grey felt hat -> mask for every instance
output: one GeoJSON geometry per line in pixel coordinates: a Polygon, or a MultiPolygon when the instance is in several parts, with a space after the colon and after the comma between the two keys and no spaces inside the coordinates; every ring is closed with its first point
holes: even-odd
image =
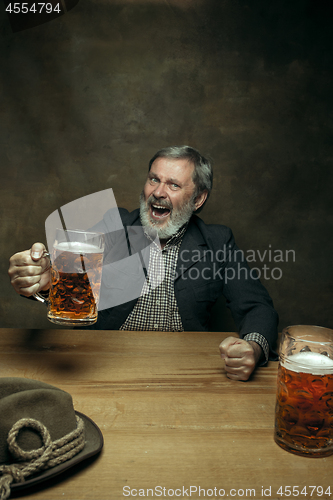
{"type": "Polygon", "coordinates": [[[74,411],[72,397],[67,392],[43,382],[22,378],[0,378],[0,500],[4,500],[10,496],[10,492],[26,488],[47,480],[55,476],[100,452],[103,446],[103,436],[96,424],[84,414],[74,411]]]}

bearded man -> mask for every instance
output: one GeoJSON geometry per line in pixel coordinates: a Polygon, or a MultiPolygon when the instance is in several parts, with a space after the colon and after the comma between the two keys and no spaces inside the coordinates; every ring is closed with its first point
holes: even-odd
{"type": "MultiPolygon", "coordinates": [[[[130,213],[123,209],[118,209],[126,232],[129,228],[142,227],[149,242],[149,268],[157,272],[159,258],[164,264],[164,279],[153,289],[144,284],[140,296],[100,311],[97,323],[93,325],[93,329],[157,331],[208,331],[211,308],[221,294],[225,296],[239,332],[240,338],[228,337],[219,346],[228,378],[239,380],[247,380],[258,364],[265,364],[269,359],[276,359],[274,348],[277,335],[277,314],[266,290],[250,271],[242,253],[236,245],[231,230],[223,225],[207,225],[196,215],[203,207],[211,193],[213,177],[211,163],[196,150],[187,146],[164,148],[156,153],[150,162],[147,179],[140,197],[140,208],[130,213]],[[157,234],[159,245],[154,239],[157,234]]],[[[28,296],[50,287],[49,260],[42,256],[46,248],[41,243],[35,243],[30,250],[16,254],[10,258],[9,276],[16,293],[28,296]]],[[[113,234],[108,214],[96,228],[107,234],[113,234]]],[[[112,281],[103,267],[103,278],[107,288],[112,281]]],[[[109,242],[109,249],[115,246],[109,242]]]]}

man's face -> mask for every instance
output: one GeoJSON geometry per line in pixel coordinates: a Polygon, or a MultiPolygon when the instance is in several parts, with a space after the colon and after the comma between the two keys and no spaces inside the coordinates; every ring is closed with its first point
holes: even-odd
{"type": "Polygon", "coordinates": [[[167,239],[177,232],[179,228],[187,222],[196,208],[193,198],[195,190],[195,186],[192,177],[194,169],[194,165],[186,159],[179,159],[157,158],[153,163],[150,170],[141,196],[140,213],[143,225],[148,226],[155,229],[160,239],[167,239]]]}

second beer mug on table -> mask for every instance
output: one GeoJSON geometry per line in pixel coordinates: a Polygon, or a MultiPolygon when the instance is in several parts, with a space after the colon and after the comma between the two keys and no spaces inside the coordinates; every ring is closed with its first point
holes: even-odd
{"type": "Polygon", "coordinates": [[[296,454],[314,457],[321,457],[333,454],[333,331],[322,327],[301,325],[289,327],[283,330],[280,349],[280,361],[278,371],[278,380],[275,425],[275,442],[286,450],[296,454]]]}
{"type": "Polygon", "coordinates": [[[39,294],[35,294],[35,298],[48,304],[48,319],[54,323],[66,326],[85,326],[93,324],[97,321],[99,297],[103,262],[104,242],[104,234],[74,230],[63,230],[57,229],[56,235],[51,254],[51,286],[48,300],[44,298],[39,294]]]}

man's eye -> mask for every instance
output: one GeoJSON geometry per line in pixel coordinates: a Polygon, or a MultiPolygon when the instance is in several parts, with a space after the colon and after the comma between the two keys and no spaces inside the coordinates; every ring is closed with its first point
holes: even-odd
{"type": "Polygon", "coordinates": [[[172,185],[173,188],[179,188],[180,186],[174,183],[172,185]]]}
{"type": "Polygon", "coordinates": [[[153,183],[154,183],[158,182],[158,179],[156,178],[152,178],[149,180],[153,183]]]}

